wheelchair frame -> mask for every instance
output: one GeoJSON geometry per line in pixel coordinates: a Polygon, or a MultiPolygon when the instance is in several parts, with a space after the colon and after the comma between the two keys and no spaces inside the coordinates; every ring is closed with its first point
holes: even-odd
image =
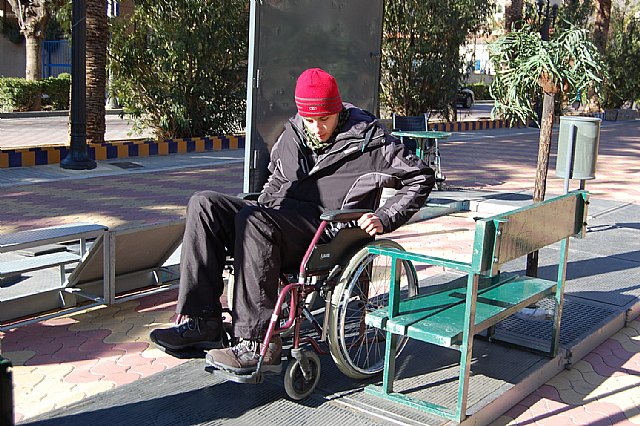
{"type": "MultiPolygon", "coordinates": [[[[356,324],[358,335],[355,345],[384,344],[385,335],[366,325],[364,319],[369,301],[370,280],[361,281],[362,274],[371,274],[373,260],[379,256],[369,254],[368,246],[373,245],[403,250],[400,245],[390,240],[382,239],[376,240],[360,228],[342,228],[329,243],[319,244],[329,223],[347,223],[357,220],[362,214],[372,211],[368,209],[354,209],[325,212],[321,216],[321,222],[299,266],[297,282],[290,282],[283,274],[281,278],[281,289],[265,336],[256,370],[250,374],[236,374],[210,366],[204,368],[209,372],[219,374],[228,380],[240,383],[261,383],[266,373],[261,370],[269,343],[276,334],[283,334],[292,330],[293,339],[290,356],[284,379],[284,387],[289,397],[294,400],[301,400],[313,392],[320,378],[320,360],[317,354],[327,354],[312,336],[301,336],[302,321],[308,319],[320,337],[319,341],[328,343],[329,350],[338,368],[347,376],[358,379],[363,379],[382,372],[384,357],[376,361],[371,368],[359,366],[350,356],[350,348],[344,341],[347,312],[352,299],[357,299],[356,324]],[[318,322],[306,304],[306,297],[316,292],[325,294],[325,303],[323,325],[318,322]],[[368,300],[364,302],[351,294],[354,288],[368,300]],[[281,315],[287,302],[290,308],[285,321],[281,315]],[[311,351],[301,348],[301,344],[308,344],[315,350],[311,351]],[[376,334],[371,340],[367,336],[372,330],[376,334]],[[367,288],[363,291],[359,288],[362,284],[367,288]]],[[[417,275],[411,262],[403,262],[409,296],[417,296],[418,288],[417,275]]],[[[388,295],[388,277],[384,276],[380,281],[388,295]]],[[[406,339],[400,339],[398,355],[406,343],[406,339]]],[[[375,306],[369,310],[379,309],[387,304],[375,306]]]]}

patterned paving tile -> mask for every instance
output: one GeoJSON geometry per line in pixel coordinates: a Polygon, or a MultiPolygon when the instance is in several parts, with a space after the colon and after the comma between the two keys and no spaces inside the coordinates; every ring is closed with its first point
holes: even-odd
{"type": "Polygon", "coordinates": [[[146,297],[141,301],[132,301],[98,309],[94,308],[64,317],[20,327],[3,334],[3,354],[14,363],[14,386],[16,421],[20,421],[79,400],[106,390],[170,368],[184,362],[156,349],[148,340],[149,330],[153,327],[167,325],[171,320],[175,306],[176,291],[172,290],[163,294],[146,297]]]}
{"type": "Polygon", "coordinates": [[[640,341],[639,320],[635,320],[627,327],[621,330],[581,360],[570,370],[562,372],[519,403],[494,422],[493,425],[537,425],[550,424],[561,425],[565,424],[588,425],[640,425],[640,370],[626,367],[636,365],[640,360],[640,345],[636,346],[635,342],[640,341]],[[632,351],[624,350],[620,340],[633,342],[632,351]]]}

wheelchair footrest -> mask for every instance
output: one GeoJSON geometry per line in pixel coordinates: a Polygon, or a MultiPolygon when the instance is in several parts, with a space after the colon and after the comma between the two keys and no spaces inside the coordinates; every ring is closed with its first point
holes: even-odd
{"type": "Polygon", "coordinates": [[[255,372],[251,374],[243,375],[236,374],[224,370],[218,369],[212,366],[206,366],[205,370],[229,381],[232,381],[237,383],[258,384],[264,382],[264,374],[261,372],[255,372]]]}
{"type": "Polygon", "coordinates": [[[259,371],[255,371],[249,374],[237,374],[232,372],[217,368],[211,365],[205,365],[205,371],[216,375],[227,380],[239,383],[258,384],[263,382],[265,374],[279,374],[281,371],[265,371],[267,372],[259,371]]]}

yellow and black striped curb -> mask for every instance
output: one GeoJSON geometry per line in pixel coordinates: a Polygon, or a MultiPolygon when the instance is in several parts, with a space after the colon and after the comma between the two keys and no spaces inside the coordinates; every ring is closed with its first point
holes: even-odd
{"type": "MultiPolygon", "coordinates": [[[[177,139],[153,140],[143,139],[115,141],[110,141],[99,144],[88,144],[87,149],[88,156],[95,161],[135,157],[144,157],[195,152],[216,151],[230,149],[243,149],[245,144],[245,135],[225,135],[223,136],[199,137],[177,139]]],[[[58,163],[68,155],[69,147],[65,145],[7,149],[0,150],[0,168],[19,167],[54,164],[58,163]]]]}
{"type": "MultiPolygon", "coordinates": [[[[480,120],[448,122],[429,122],[429,130],[435,131],[456,132],[460,132],[492,129],[515,128],[526,127],[526,125],[520,122],[514,122],[502,119],[493,120],[489,119],[478,119],[480,120]]],[[[389,129],[392,129],[392,119],[383,119],[378,120],[389,129]]]]}
{"type": "Polygon", "coordinates": [[[495,129],[519,127],[525,127],[525,125],[519,122],[513,123],[506,120],[477,120],[475,121],[462,121],[452,122],[430,123],[429,130],[451,132],[458,132],[478,130],[495,129]]]}
{"type": "MultiPolygon", "coordinates": [[[[117,141],[110,141],[99,144],[88,144],[88,156],[92,159],[98,161],[102,160],[175,154],[224,150],[229,149],[243,149],[245,145],[245,135],[222,135],[221,136],[201,137],[161,140],[137,139],[117,141]]],[[[40,165],[56,164],[66,157],[70,148],[66,145],[55,145],[51,146],[30,147],[0,150],[0,168],[21,167],[40,165]]],[[[524,127],[522,123],[512,124],[505,120],[479,120],[475,121],[445,122],[429,124],[430,130],[456,132],[517,127],[524,127]]],[[[380,120],[389,126],[391,120],[380,120]]]]}

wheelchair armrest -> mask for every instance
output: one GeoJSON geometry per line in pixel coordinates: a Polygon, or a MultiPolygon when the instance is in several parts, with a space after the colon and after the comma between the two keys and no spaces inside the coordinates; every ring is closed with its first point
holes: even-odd
{"type": "Polygon", "coordinates": [[[242,199],[248,200],[257,201],[260,194],[260,192],[254,192],[250,193],[240,193],[236,196],[242,199]]]}
{"type": "Polygon", "coordinates": [[[359,219],[363,214],[372,212],[372,209],[347,209],[343,210],[334,210],[325,212],[321,214],[320,219],[324,221],[331,222],[348,222],[359,219]]]}

